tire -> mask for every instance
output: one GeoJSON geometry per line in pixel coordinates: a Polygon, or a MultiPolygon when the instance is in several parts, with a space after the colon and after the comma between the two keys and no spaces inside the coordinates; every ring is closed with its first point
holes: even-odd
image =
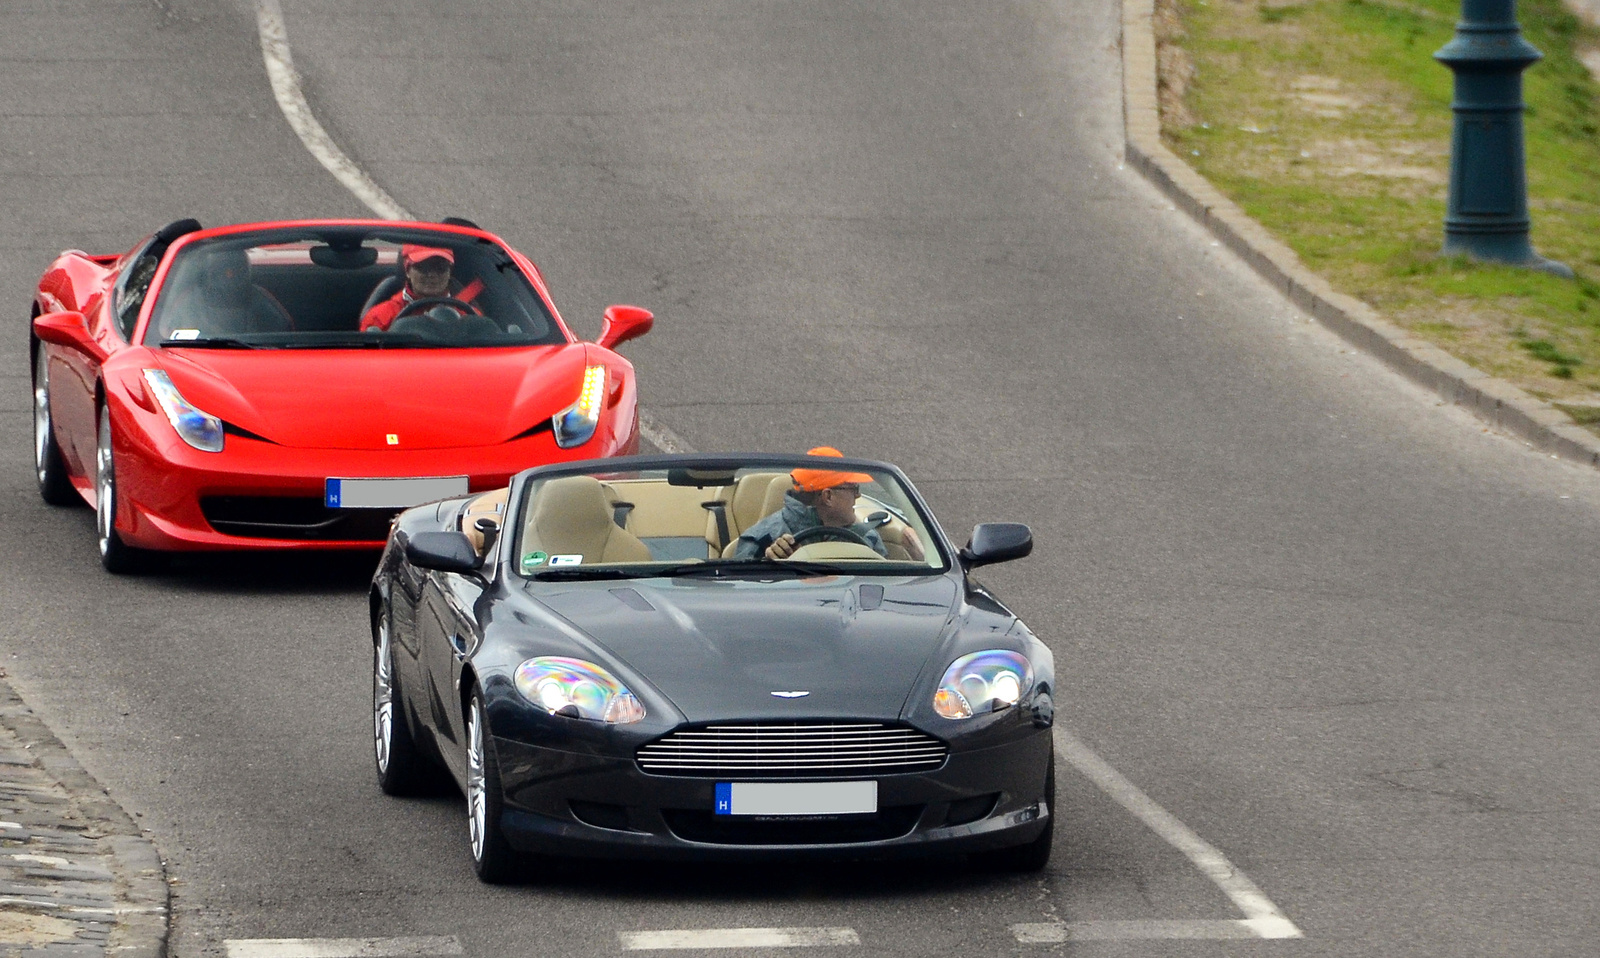
{"type": "Polygon", "coordinates": [[[389,618],[386,607],[380,616],[374,643],[373,676],[373,719],[375,764],[379,787],[388,795],[401,796],[418,794],[429,781],[426,759],[420,755],[402,708],[402,701],[395,668],[389,618]]]}
{"type": "Polygon", "coordinates": [[[96,460],[96,524],[99,551],[103,567],[112,574],[130,574],[143,571],[149,566],[149,556],[144,551],[125,545],[116,530],[117,491],[113,451],[111,417],[108,406],[102,405],[99,412],[96,460]]]}
{"type": "Polygon", "coordinates": [[[499,824],[503,808],[503,795],[498,762],[491,736],[485,722],[485,710],[481,691],[475,687],[469,704],[467,730],[467,805],[470,847],[476,876],[486,884],[502,884],[514,879],[516,868],[516,854],[505,838],[499,824]]]}
{"type": "Polygon", "coordinates": [[[42,343],[37,346],[33,376],[35,461],[37,482],[41,497],[48,504],[58,506],[81,504],[82,500],[71,483],[54,433],[49,401],[48,352],[42,343]]]}
{"type": "Polygon", "coordinates": [[[993,871],[1012,873],[1035,873],[1045,869],[1051,854],[1056,817],[1055,810],[1055,759],[1052,751],[1047,768],[1045,798],[1050,814],[1048,825],[1040,836],[1027,844],[985,853],[977,856],[982,865],[993,871]]]}

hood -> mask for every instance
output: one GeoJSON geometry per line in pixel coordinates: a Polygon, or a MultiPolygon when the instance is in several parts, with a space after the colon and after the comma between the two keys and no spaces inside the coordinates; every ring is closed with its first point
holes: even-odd
{"type": "Polygon", "coordinates": [[[689,721],[842,717],[895,721],[914,683],[947,631],[958,589],[947,576],[908,579],[843,576],[787,582],[719,582],[681,578],[668,585],[613,581],[555,593],[539,592],[537,599],[584,631],[673,702],[689,721]],[[796,698],[776,698],[774,691],[810,693],[796,698]]]}
{"type": "Polygon", "coordinates": [[[285,350],[162,349],[159,361],[181,394],[198,408],[280,445],[309,449],[438,449],[495,444],[509,440],[544,421],[577,398],[587,355],[582,343],[521,348],[285,350]]]}

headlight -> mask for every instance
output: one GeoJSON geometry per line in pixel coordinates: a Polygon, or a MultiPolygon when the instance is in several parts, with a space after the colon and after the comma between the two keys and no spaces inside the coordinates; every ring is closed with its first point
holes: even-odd
{"type": "Polygon", "coordinates": [[[146,385],[179,436],[192,447],[206,452],[221,452],[224,444],[224,432],[221,420],[200,410],[185,400],[173,384],[165,371],[158,369],[145,369],[144,374],[146,385]]]}
{"type": "Polygon", "coordinates": [[[614,724],[632,724],[645,718],[645,708],[631,692],[605,670],[589,662],[569,657],[543,656],[524,661],[515,672],[515,685],[526,699],[550,713],[614,724]]]}
{"type": "Polygon", "coordinates": [[[1033,670],[1027,658],[1019,653],[1003,650],[987,650],[960,657],[947,669],[934,696],[934,710],[947,719],[961,719],[1002,709],[1017,704],[1033,685],[1033,670]]]}
{"type": "Polygon", "coordinates": [[[552,417],[553,430],[556,442],[561,448],[571,448],[587,442],[593,435],[599,422],[604,394],[605,380],[605,367],[597,365],[586,367],[578,400],[571,406],[552,417]]]}

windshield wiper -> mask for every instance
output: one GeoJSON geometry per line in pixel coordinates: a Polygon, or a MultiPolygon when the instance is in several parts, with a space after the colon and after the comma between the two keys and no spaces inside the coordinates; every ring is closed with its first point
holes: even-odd
{"type": "Polygon", "coordinates": [[[674,577],[740,578],[786,576],[801,577],[826,576],[851,573],[828,564],[803,561],[755,559],[751,560],[720,560],[682,563],[676,565],[641,568],[583,567],[548,569],[531,574],[532,578],[543,581],[561,581],[674,577]]]}
{"type": "Polygon", "coordinates": [[[665,574],[659,569],[636,569],[581,567],[546,569],[539,572],[532,573],[530,577],[542,581],[563,581],[588,580],[647,578],[659,576],[665,574]]]}
{"type": "Polygon", "coordinates": [[[270,348],[229,337],[210,337],[193,339],[175,340],[162,340],[160,346],[164,348],[179,347],[221,348],[234,349],[249,349],[270,348]]]}

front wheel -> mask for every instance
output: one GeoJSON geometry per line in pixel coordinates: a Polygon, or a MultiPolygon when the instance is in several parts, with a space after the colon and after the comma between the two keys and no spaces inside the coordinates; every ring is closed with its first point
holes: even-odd
{"type": "Polygon", "coordinates": [[[111,417],[108,405],[100,408],[96,457],[96,519],[99,551],[103,567],[112,574],[127,574],[141,571],[148,566],[147,555],[142,551],[126,545],[116,530],[117,490],[113,450],[111,417]]]}
{"type": "Polygon", "coordinates": [[[513,879],[516,856],[499,827],[503,807],[503,795],[498,761],[485,719],[485,709],[481,691],[474,687],[469,707],[467,729],[467,806],[470,844],[475,871],[480,880],[489,884],[501,884],[513,879]]]}
{"type": "Polygon", "coordinates": [[[41,343],[37,348],[33,380],[35,459],[37,483],[41,497],[48,504],[62,506],[77,504],[81,501],[68,476],[62,455],[54,433],[49,394],[49,362],[47,349],[41,343]]]}

